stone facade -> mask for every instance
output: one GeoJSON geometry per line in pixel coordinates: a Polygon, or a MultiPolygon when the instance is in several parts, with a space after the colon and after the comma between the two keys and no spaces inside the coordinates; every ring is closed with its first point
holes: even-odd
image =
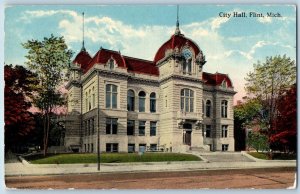
{"type": "Polygon", "coordinates": [[[70,69],[69,81],[66,87],[68,91],[68,113],[65,117],[65,134],[64,145],[80,152],[97,152],[98,146],[101,152],[128,152],[149,151],[184,152],[191,149],[195,149],[215,151],[234,151],[233,120],[233,97],[235,93],[231,81],[227,75],[218,73],[212,74],[203,72],[203,66],[206,62],[203,54],[197,44],[182,35],[179,30],[172,38],[160,47],[153,62],[124,56],[119,52],[109,50],[101,48],[93,59],[84,49],[76,57],[70,69]],[[128,92],[133,92],[131,97],[128,92]]]}

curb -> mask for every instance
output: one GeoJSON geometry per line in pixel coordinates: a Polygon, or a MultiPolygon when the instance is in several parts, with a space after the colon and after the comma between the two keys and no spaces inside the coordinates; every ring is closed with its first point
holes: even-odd
{"type": "Polygon", "coordinates": [[[255,162],[284,162],[282,161],[289,163],[289,162],[292,163],[297,162],[297,160],[268,160],[256,158],[249,154],[248,153],[247,151],[241,151],[241,154],[249,158],[250,159],[255,160],[255,162]]]}

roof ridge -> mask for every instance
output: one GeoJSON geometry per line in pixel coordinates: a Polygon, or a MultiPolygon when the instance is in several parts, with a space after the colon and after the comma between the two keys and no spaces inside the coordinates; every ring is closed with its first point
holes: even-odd
{"type": "Polygon", "coordinates": [[[144,59],[134,57],[123,55],[123,57],[131,59],[134,59],[148,62],[153,63],[155,62],[153,61],[152,61],[144,59]]]}

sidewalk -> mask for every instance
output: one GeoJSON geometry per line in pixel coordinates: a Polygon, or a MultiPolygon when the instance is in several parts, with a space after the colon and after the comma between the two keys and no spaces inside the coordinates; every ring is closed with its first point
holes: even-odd
{"type": "MultiPolygon", "coordinates": [[[[205,159],[203,161],[179,162],[156,162],[134,163],[109,163],[100,165],[100,173],[104,173],[141,172],[155,172],[178,171],[187,171],[204,170],[239,169],[262,168],[291,167],[296,167],[297,162],[294,160],[270,161],[264,160],[238,161],[216,162],[211,162],[205,159]]],[[[5,176],[16,176],[51,175],[74,174],[99,173],[97,169],[97,164],[30,164],[26,162],[13,161],[15,162],[5,163],[5,176]]],[[[203,158],[203,154],[201,157],[203,158]]]]}

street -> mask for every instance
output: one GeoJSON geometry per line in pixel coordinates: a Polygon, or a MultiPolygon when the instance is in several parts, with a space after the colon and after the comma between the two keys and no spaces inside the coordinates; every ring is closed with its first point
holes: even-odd
{"type": "Polygon", "coordinates": [[[65,175],[43,176],[9,176],[5,177],[6,186],[9,188],[32,189],[46,189],[50,188],[55,189],[66,189],[70,188],[79,189],[194,189],[209,188],[214,189],[236,188],[234,189],[242,188],[273,189],[284,189],[293,186],[295,179],[296,168],[291,167],[287,168],[269,168],[245,169],[223,170],[198,170],[190,171],[156,172],[123,173],[105,173],[81,174],[65,175]]]}

